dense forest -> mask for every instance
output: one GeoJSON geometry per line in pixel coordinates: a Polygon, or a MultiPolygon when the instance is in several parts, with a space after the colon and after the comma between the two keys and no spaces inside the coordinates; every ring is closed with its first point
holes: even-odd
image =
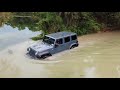
{"type": "Polygon", "coordinates": [[[9,25],[15,28],[16,27],[18,27],[20,31],[21,30],[25,29],[25,27],[28,27],[30,30],[35,31],[42,31],[43,33],[43,34],[33,38],[35,40],[42,38],[43,35],[44,37],[44,34],[47,34],[55,32],[64,31],[71,31],[77,33],[79,35],[85,35],[85,34],[101,32],[105,30],[109,30],[107,31],[118,29],[120,28],[120,12],[0,12],[0,26],[4,25],[5,24],[9,25]]]}

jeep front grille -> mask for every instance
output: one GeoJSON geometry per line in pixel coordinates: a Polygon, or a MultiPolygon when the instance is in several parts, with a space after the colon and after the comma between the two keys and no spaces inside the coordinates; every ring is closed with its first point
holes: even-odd
{"type": "Polygon", "coordinates": [[[30,47],[29,55],[31,56],[35,56],[36,51],[31,48],[30,47]]]}

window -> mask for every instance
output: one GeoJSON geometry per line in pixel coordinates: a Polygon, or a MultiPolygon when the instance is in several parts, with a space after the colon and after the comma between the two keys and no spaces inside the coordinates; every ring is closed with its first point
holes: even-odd
{"type": "Polygon", "coordinates": [[[64,40],[65,38],[65,43],[69,42],[70,41],[70,37],[65,37],[64,40]]]}
{"type": "Polygon", "coordinates": [[[46,36],[43,38],[43,42],[49,44],[54,44],[55,40],[46,36]]]}
{"type": "Polygon", "coordinates": [[[57,38],[56,43],[61,44],[63,44],[63,39],[61,38],[62,39],[58,39],[57,38]]]}
{"type": "Polygon", "coordinates": [[[74,34],[72,37],[71,35],[72,40],[76,40],[77,38],[76,34],[75,36],[74,34]]]}

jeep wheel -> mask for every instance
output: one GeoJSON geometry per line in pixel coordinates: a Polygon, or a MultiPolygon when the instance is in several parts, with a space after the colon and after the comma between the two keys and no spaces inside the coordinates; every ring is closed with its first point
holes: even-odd
{"type": "Polygon", "coordinates": [[[44,54],[46,55],[42,55],[41,58],[44,59],[53,55],[49,54],[44,54]]]}
{"type": "Polygon", "coordinates": [[[69,48],[72,49],[76,47],[75,45],[74,45],[69,48]]]}
{"type": "Polygon", "coordinates": [[[42,55],[41,58],[44,59],[48,57],[46,55],[42,55]]]}

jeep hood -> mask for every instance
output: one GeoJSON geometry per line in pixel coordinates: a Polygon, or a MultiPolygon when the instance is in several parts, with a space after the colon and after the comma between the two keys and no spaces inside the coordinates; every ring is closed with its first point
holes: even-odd
{"type": "Polygon", "coordinates": [[[37,43],[31,46],[30,48],[35,49],[33,50],[41,52],[52,48],[54,47],[51,45],[46,44],[42,42],[41,43],[37,43]]]}

